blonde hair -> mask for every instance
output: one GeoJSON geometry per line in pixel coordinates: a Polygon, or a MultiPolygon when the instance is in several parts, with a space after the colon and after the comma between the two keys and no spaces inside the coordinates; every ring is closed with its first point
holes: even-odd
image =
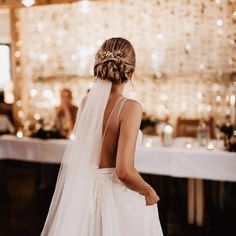
{"type": "Polygon", "coordinates": [[[135,69],[135,65],[136,61],[135,56],[135,52],[133,47],[129,41],[123,38],[110,38],[104,42],[98,51],[95,58],[94,75],[98,78],[111,81],[112,82],[118,84],[126,82],[130,79],[135,69]]]}

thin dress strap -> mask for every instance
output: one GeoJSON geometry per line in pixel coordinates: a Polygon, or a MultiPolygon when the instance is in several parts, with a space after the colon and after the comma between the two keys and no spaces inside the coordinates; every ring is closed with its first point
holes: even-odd
{"type": "Polygon", "coordinates": [[[102,143],[105,136],[107,129],[109,123],[113,113],[115,109],[118,105],[120,102],[121,101],[125,98],[122,97],[119,99],[118,100],[114,106],[113,106],[112,110],[109,115],[106,123],[105,126],[102,137],[102,143]]]}
{"type": "MultiPolygon", "coordinates": [[[[100,154],[100,158],[102,153],[102,148],[105,135],[106,135],[107,129],[108,126],[112,116],[117,107],[118,107],[118,115],[117,117],[119,118],[120,112],[122,107],[124,103],[127,99],[123,97],[121,97],[116,103],[113,107],[112,110],[109,115],[106,123],[105,126],[102,136],[101,145],[100,154]],[[121,103],[120,107],[117,106],[121,103]]],[[[118,126],[118,120],[120,119],[118,119],[116,121],[118,126]]]]}
{"type": "Polygon", "coordinates": [[[117,128],[119,124],[119,119],[122,108],[125,103],[128,99],[124,97],[122,102],[121,103],[121,104],[118,111],[117,120],[117,128]]]}

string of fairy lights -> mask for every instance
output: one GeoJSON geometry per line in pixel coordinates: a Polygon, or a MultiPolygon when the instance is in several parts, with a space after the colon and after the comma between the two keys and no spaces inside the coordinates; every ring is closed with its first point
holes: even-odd
{"type": "Polygon", "coordinates": [[[15,55],[18,75],[17,82],[22,88],[22,95],[17,98],[19,118],[24,120],[31,119],[39,119],[50,120],[53,114],[53,109],[59,102],[59,90],[65,86],[72,89],[76,103],[80,102],[92,82],[88,78],[92,76],[93,62],[93,56],[100,44],[107,38],[115,36],[121,36],[130,40],[135,48],[137,56],[137,67],[134,77],[134,89],[130,86],[127,90],[127,95],[141,101],[146,112],[161,118],[167,115],[175,119],[180,115],[192,118],[214,116],[220,123],[226,115],[231,115],[231,120],[235,123],[236,67],[236,38],[236,2],[232,0],[200,1],[196,0],[180,1],[151,0],[147,1],[131,1],[111,0],[109,1],[82,1],[71,4],[63,4],[19,9],[17,13],[18,20],[16,26],[18,35],[17,48],[15,55]]]}

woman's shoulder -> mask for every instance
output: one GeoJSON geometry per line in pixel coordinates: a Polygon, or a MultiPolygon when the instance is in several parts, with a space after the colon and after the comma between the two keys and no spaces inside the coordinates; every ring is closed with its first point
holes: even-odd
{"type": "Polygon", "coordinates": [[[124,105],[124,109],[127,108],[125,109],[132,110],[142,110],[142,107],[141,103],[136,100],[128,98],[127,97],[124,105]]]}
{"type": "Polygon", "coordinates": [[[138,117],[136,116],[140,116],[142,115],[142,111],[143,111],[141,103],[136,100],[127,98],[126,99],[121,112],[121,116],[125,116],[125,117],[129,116],[129,117],[133,116],[138,117]]]}

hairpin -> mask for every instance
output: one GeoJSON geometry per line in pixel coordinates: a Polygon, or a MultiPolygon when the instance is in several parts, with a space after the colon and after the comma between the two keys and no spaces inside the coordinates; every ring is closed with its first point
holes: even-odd
{"type": "Polygon", "coordinates": [[[102,51],[98,53],[95,57],[96,60],[99,61],[100,61],[111,58],[115,58],[120,59],[121,56],[122,58],[123,54],[120,50],[114,50],[112,51],[102,51]]]}

